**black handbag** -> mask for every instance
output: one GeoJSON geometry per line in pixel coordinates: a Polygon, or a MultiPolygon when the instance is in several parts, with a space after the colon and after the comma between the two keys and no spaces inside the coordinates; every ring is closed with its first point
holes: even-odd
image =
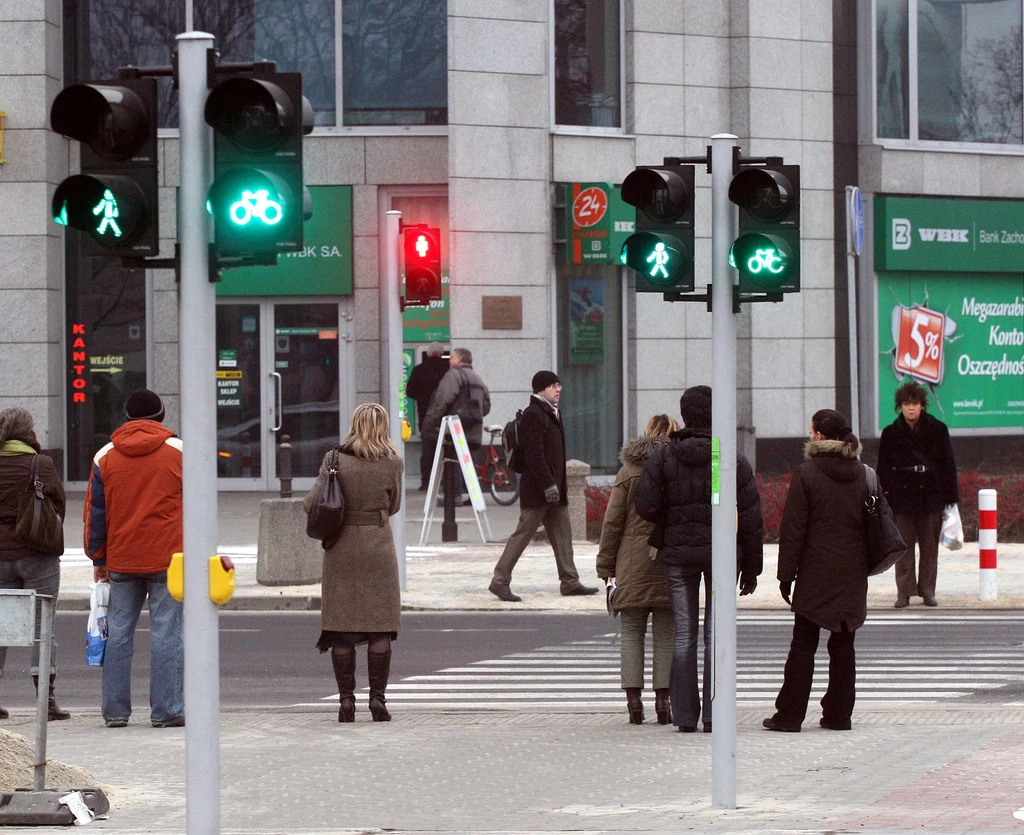
{"type": "Polygon", "coordinates": [[[886,571],[905,555],[907,548],[893,520],[890,509],[879,487],[875,471],[864,464],[868,493],[864,503],[865,513],[865,527],[867,542],[866,557],[869,577],[886,571]]]}
{"type": "Polygon", "coordinates": [[[327,463],[327,472],[318,489],[308,512],[306,530],[307,536],[321,541],[325,550],[331,547],[337,540],[341,530],[345,511],[345,503],[339,473],[339,454],[337,449],[333,449],[327,463]]]}
{"type": "Polygon", "coordinates": [[[63,523],[51,499],[44,494],[42,482],[39,477],[39,456],[34,454],[31,465],[29,486],[19,497],[15,534],[18,539],[30,548],[52,555],[59,555],[63,553],[63,523]]]}

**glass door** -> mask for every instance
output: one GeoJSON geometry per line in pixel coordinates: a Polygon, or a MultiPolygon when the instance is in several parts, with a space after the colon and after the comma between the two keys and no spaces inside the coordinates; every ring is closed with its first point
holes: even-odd
{"type": "Polygon", "coordinates": [[[342,318],[339,301],[291,301],[260,299],[217,303],[217,357],[218,483],[220,489],[276,492],[279,488],[278,456],[280,444],[287,439],[292,451],[293,490],[298,491],[311,487],[325,452],[340,439],[341,411],[349,409],[342,382],[348,378],[348,350],[340,348],[353,338],[338,327],[342,318]]]}

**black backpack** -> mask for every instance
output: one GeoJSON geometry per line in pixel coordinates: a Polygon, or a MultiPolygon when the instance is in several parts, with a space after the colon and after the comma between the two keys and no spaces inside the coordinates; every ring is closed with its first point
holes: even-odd
{"type": "Polygon", "coordinates": [[[522,473],[524,469],[523,453],[520,444],[519,431],[523,410],[518,410],[515,417],[505,425],[502,436],[502,445],[506,464],[513,472],[522,473]]]}

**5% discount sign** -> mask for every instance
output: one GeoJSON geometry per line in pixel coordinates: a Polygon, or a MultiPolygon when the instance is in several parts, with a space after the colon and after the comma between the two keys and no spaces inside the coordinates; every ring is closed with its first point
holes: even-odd
{"type": "Polygon", "coordinates": [[[946,326],[946,315],[918,306],[909,308],[900,307],[895,365],[898,371],[922,380],[938,384],[942,382],[943,368],[943,337],[946,326]]]}

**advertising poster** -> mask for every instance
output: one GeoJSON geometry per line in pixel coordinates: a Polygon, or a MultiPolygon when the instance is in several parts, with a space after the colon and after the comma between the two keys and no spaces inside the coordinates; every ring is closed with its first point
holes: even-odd
{"type": "MultiPolygon", "coordinates": [[[[448,271],[444,270],[442,274],[441,294],[443,298],[439,301],[430,302],[429,307],[407,307],[403,312],[403,342],[450,342],[450,289],[448,271]]],[[[402,279],[402,292],[404,297],[404,273],[402,279]]]]}
{"type": "Polygon", "coordinates": [[[894,391],[903,381],[916,380],[929,390],[932,402],[928,410],[951,428],[1021,427],[1024,423],[1024,275],[903,273],[880,274],[878,287],[879,383],[879,417],[882,428],[894,420],[894,391]]]}
{"type": "Polygon", "coordinates": [[[399,388],[400,417],[409,422],[413,435],[416,431],[416,410],[414,401],[408,398],[406,392],[409,378],[415,364],[416,349],[405,348],[402,353],[403,370],[399,388]]]}
{"type": "Polygon", "coordinates": [[[596,364],[603,362],[604,346],[604,278],[572,277],[570,283],[569,363],[574,364],[596,364]]]}

